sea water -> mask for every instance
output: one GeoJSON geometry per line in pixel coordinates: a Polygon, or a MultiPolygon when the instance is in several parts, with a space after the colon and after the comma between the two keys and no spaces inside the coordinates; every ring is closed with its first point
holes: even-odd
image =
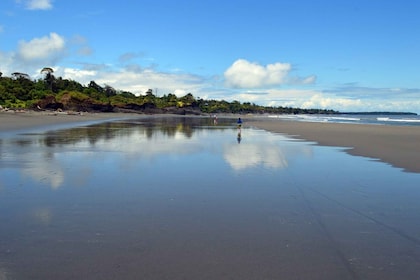
{"type": "Polygon", "coordinates": [[[283,115],[268,115],[264,117],[274,118],[282,120],[302,121],[309,122],[322,122],[343,123],[366,124],[389,125],[419,126],[420,126],[420,115],[398,114],[330,114],[332,115],[323,114],[317,115],[319,114],[307,115],[303,114],[295,115],[290,115],[287,114],[283,115]]]}
{"type": "Polygon", "coordinates": [[[247,127],[246,122],[239,131],[233,119],[219,119],[216,125],[212,119],[179,117],[124,120],[70,128],[13,135],[0,139],[0,279],[416,279],[420,273],[420,203],[419,174],[403,172],[384,163],[348,155],[339,148],[323,147],[277,134],[247,127]]]}

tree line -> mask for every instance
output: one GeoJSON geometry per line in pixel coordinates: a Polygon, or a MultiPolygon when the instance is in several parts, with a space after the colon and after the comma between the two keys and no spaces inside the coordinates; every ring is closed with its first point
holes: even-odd
{"type": "Polygon", "coordinates": [[[16,72],[12,73],[10,77],[3,76],[0,71],[0,105],[5,108],[18,109],[65,110],[88,111],[139,111],[163,113],[167,112],[172,113],[232,113],[241,114],[250,113],[261,114],[265,113],[274,114],[334,114],[339,112],[333,110],[293,108],[291,107],[277,107],[263,106],[248,102],[217,100],[206,100],[195,97],[190,93],[178,98],[175,94],[167,93],[160,97],[156,96],[151,88],[144,94],[137,96],[131,92],[118,90],[109,85],[98,85],[95,81],[91,81],[87,86],[83,85],[76,81],[54,76],[52,68],[46,67],[41,70],[43,77],[36,80],[31,80],[30,76],[24,73],[16,72]]]}

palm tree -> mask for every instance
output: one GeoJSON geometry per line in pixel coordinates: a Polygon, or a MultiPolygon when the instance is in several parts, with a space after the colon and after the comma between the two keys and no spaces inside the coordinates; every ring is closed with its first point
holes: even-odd
{"type": "Polygon", "coordinates": [[[25,73],[15,72],[11,74],[15,79],[25,79],[30,80],[30,76],[27,74],[25,73]]]}
{"type": "Polygon", "coordinates": [[[41,74],[45,73],[45,77],[44,79],[48,85],[50,90],[52,91],[53,89],[53,83],[55,79],[54,75],[52,73],[55,71],[51,68],[49,67],[45,67],[41,70],[41,74]]]}

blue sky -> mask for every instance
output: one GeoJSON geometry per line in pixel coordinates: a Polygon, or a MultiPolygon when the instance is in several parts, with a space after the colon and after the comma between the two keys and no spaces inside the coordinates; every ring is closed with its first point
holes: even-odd
{"type": "Polygon", "coordinates": [[[24,72],[36,79],[41,77],[40,70],[46,66],[54,68],[54,74],[86,84],[93,80],[99,84],[130,91],[137,95],[152,89],[159,96],[170,92],[180,96],[191,93],[196,97],[231,101],[250,102],[262,105],[333,109],[343,111],[408,111],[420,113],[420,16],[420,1],[414,0],[399,1],[369,0],[312,0],[208,1],[166,1],[54,0],[3,0],[0,4],[0,71],[7,77],[13,72],[24,72]]]}

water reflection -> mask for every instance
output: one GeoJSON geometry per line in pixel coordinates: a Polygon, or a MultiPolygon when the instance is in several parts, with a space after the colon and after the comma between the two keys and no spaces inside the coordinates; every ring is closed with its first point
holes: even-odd
{"type": "MultiPolygon", "coordinates": [[[[140,161],[146,159],[150,161],[160,157],[180,157],[184,155],[191,155],[209,151],[222,154],[224,159],[233,170],[239,171],[260,165],[266,168],[284,168],[288,166],[288,157],[298,155],[311,156],[311,146],[297,145],[287,141],[282,142],[282,136],[270,134],[258,130],[239,128],[231,125],[233,120],[226,119],[219,121],[217,126],[207,127],[209,120],[201,118],[165,119],[139,119],[98,124],[90,126],[48,132],[44,134],[26,134],[13,139],[8,139],[1,143],[1,148],[5,151],[0,162],[2,168],[10,168],[17,169],[24,178],[28,178],[41,185],[47,185],[53,189],[57,189],[63,185],[66,180],[71,180],[73,185],[79,186],[85,184],[100,165],[106,172],[122,171],[126,169],[130,169],[140,161]],[[247,141],[239,145],[231,141],[231,135],[235,135],[236,130],[237,142],[241,141],[242,135],[246,135],[247,141]]],[[[16,181],[12,178],[5,182],[12,184],[16,181]]]]}
{"type": "Polygon", "coordinates": [[[240,144],[242,139],[242,133],[241,128],[238,128],[237,139],[238,144],[240,144]]]}
{"type": "Polygon", "coordinates": [[[293,142],[283,136],[267,133],[257,130],[246,130],[243,132],[246,136],[246,141],[239,145],[229,144],[225,145],[223,152],[223,156],[226,161],[234,170],[239,171],[260,166],[263,168],[276,169],[280,169],[287,168],[290,160],[296,157],[311,157],[312,153],[312,147],[308,145],[303,145],[293,142]]]}
{"type": "Polygon", "coordinates": [[[0,232],[0,278],[29,279],[68,279],[79,273],[87,278],[108,279],[124,270],[128,279],[165,279],[170,275],[172,279],[202,279],[220,279],[220,275],[229,275],[231,279],[263,278],[286,279],[293,275],[300,279],[307,279],[310,273],[316,279],[369,279],[370,274],[375,279],[415,279],[420,272],[417,261],[420,257],[417,247],[420,242],[418,175],[408,174],[379,162],[372,162],[360,157],[352,157],[334,148],[314,146],[276,134],[242,126],[238,143],[238,128],[234,119],[192,118],[160,119],[152,118],[127,120],[37,134],[16,135],[0,141],[0,224],[5,225],[0,232]]]}

